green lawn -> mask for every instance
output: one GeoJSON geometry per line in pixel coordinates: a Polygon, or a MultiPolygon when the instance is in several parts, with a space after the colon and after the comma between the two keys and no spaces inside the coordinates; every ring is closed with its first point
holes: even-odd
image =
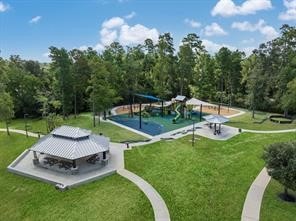
{"type": "MultiPolygon", "coordinates": [[[[278,198],[278,194],[283,192],[283,188],[277,181],[273,180],[269,183],[269,184],[265,192],[261,209],[261,216],[260,220],[263,221],[290,221],[295,220],[296,214],[296,203],[291,203],[285,202],[281,200],[278,198]]],[[[296,192],[294,192],[294,195],[296,195],[296,192]]],[[[292,190],[291,193],[293,193],[292,190]]]]}
{"type": "Polygon", "coordinates": [[[246,113],[240,116],[235,117],[230,119],[230,120],[227,124],[227,125],[235,127],[244,129],[259,130],[278,130],[291,129],[295,129],[296,127],[296,120],[295,120],[290,124],[280,124],[272,122],[268,119],[266,119],[270,114],[271,113],[261,112],[256,112],[255,117],[255,119],[252,119],[252,115],[250,111],[246,111],[246,113]]]}
{"type": "Polygon", "coordinates": [[[4,133],[0,133],[0,220],[11,220],[15,221],[22,220],[55,220],[68,221],[79,220],[140,220],[153,220],[153,210],[148,200],[142,192],[133,184],[118,175],[113,175],[98,181],[75,188],[65,192],[56,191],[52,185],[47,184],[7,172],[6,167],[26,148],[33,144],[36,140],[32,138],[26,138],[22,135],[13,134],[9,137],[4,133]]]}
{"type": "MultiPolygon", "coordinates": [[[[128,140],[145,140],[148,139],[140,135],[107,122],[102,122],[94,128],[92,123],[92,119],[90,114],[81,114],[75,119],[72,115],[62,123],[66,125],[75,126],[91,130],[95,133],[103,133],[105,136],[110,137],[111,141],[116,142],[120,142],[128,140]]],[[[30,127],[29,130],[33,132],[40,132],[44,134],[47,134],[45,120],[41,119],[28,119],[28,123],[30,127]]],[[[10,125],[10,128],[25,130],[25,126],[24,119],[13,119],[10,125]]],[[[4,128],[5,125],[2,121],[0,124],[0,128],[4,128]]]]}
{"type": "Polygon", "coordinates": [[[255,134],[243,133],[227,141],[217,141],[201,138],[197,142],[195,147],[192,147],[190,142],[191,138],[188,136],[178,140],[172,141],[163,141],[134,149],[130,151],[125,152],[125,161],[127,169],[131,170],[152,184],[164,199],[169,209],[172,220],[220,220],[218,221],[240,220],[243,204],[249,187],[264,165],[261,156],[265,145],[279,141],[286,141],[296,139],[296,133],[282,134],[255,134]]]}

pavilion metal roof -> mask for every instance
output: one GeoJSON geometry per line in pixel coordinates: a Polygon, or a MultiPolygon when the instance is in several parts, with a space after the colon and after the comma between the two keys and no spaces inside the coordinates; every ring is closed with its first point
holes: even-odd
{"type": "Polygon", "coordinates": [[[103,136],[95,135],[90,133],[85,130],[79,128],[67,127],[63,126],[58,128],[48,135],[42,138],[34,145],[30,149],[30,150],[66,159],[73,160],[81,158],[102,152],[109,151],[109,142],[110,142],[109,138],[103,136]],[[76,131],[81,131],[77,133],[73,133],[76,131]],[[69,131],[69,134],[66,133],[69,131]]]}
{"type": "Polygon", "coordinates": [[[183,101],[187,98],[186,97],[181,95],[177,95],[175,99],[175,100],[179,101],[183,101]]]}
{"type": "Polygon", "coordinates": [[[229,121],[229,119],[221,115],[205,115],[207,116],[203,116],[203,117],[207,122],[215,124],[221,124],[229,121]]]}

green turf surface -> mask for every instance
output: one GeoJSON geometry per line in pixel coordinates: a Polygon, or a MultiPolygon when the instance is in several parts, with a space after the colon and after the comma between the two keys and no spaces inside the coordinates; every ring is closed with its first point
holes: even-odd
{"type": "Polygon", "coordinates": [[[292,129],[296,129],[296,120],[295,120],[290,124],[281,124],[273,122],[271,122],[268,118],[268,116],[272,114],[271,113],[261,112],[256,112],[255,117],[255,119],[252,119],[252,113],[248,111],[246,111],[246,113],[240,116],[235,117],[231,118],[227,125],[235,127],[244,129],[257,130],[277,130],[292,129]]]}
{"type": "Polygon", "coordinates": [[[190,141],[192,137],[188,136],[174,141],[163,141],[134,149],[130,151],[125,151],[125,164],[128,169],[147,180],[160,194],[164,199],[169,209],[172,220],[240,220],[243,204],[248,190],[251,184],[265,164],[261,158],[264,146],[271,143],[296,139],[296,133],[282,134],[253,134],[243,133],[227,141],[217,141],[201,138],[197,142],[195,147],[192,147],[190,141]]]}
{"type": "MultiPolygon", "coordinates": [[[[283,188],[277,181],[273,180],[271,180],[264,194],[264,196],[261,209],[261,215],[260,220],[263,221],[289,221],[296,220],[296,203],[291,203],[282,201],[278,196],[278,194],[283,192],[283,188]]],[[[292,192],[296,197],[296,192],[289,190],[291,194],[292,192]]]]}
{"type": "Polygon", "coordinates": [[[97,181],[63,192],[58,191],[51,185],[20,176],[7,172],[6,167],[26,148],[33,144],[36,140],[32,138],[27,138],[23,135],[18,135],[13,133],[10,137],[1,131],[0,139],[0,220],[9,220],[13,221],[24,220],[36,221],[43,220],[68,221],[93,220],[144,220],[153,220],[153,210],[148,200],[142,192],[133,184],[118,175],[113,175],[97,181]]]}
{"type": "MultiPolygon", "coordinates": [[[[143,140],[148,139],[140,135],[107,122],[102,122],[95,127],[93,125],[92,119],[90,114],[81,114],[75,119],[72,115],[61,124],[75,126],[91,130],[95,133],[103,133],[105,136],[110,137],[111,141],[116,142],[121,142],[127,140],[143,140]]],[[[36,132],[40,132],[43,134],[47,133],[45,120],[41,119],[28,119],[27,122],[29,126],[29,131],[36,132]]],[[[24,119],[13,119],[9,127],[14,129],[18,129],[25,130],[25,126],[24,119]]],[[[0,122],[0,128],[5,128],[5,124],[2,122],[0,122]]]]}

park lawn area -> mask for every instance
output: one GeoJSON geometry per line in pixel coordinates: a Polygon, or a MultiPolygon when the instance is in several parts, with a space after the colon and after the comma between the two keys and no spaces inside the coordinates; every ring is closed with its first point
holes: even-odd
{"type": "Polygon", "coordinates": [[[296,129],[296,120],[295,120],[290,124],[281,124],[273,122],[271,122],[268,118],[268,116],[272,114],[271,113],[261,112],[255,112],[255,119],[252,119],[252,114],[250,111],[246,111],[246,113],[242,115],[235,117],[229,119],[231,120],[227,123],[227,125],[235,127],[244,129],[257,130],[279,130],[292,129],[296,129]]]}
{"type": "Polygon", "coordinates": [[[113,175],[91,183],[83,185],[77,188],[62,192],[55,190],[54,186],[7,172],[6,167],[25,149],[32,145],[37,140],[33,138],[27,138],[23,135],[13,134],[9,136],[2,132],[0,134],[0,215],[0,220],[11,220],[15,221],[22,220],[55,220],[68,221],[79,220],[145,220],[153,220],[153,210],[148,200],[145,196],[135,185],[119,175],[113,175]]]}
{"type": "Polygon", "coordinates": [[[240,220],[243,204],[248,190],[251,184],[265,164],[261,157],[265,146],[274,142],[296,140],[296,133],[274,134],[259,134],[243,133],[225,141],[216,141],[201,137],[200,136],[194,147],[191,146],[191,136],[172,141],[163,141],[141,147],[135,148],[129,151],[125,151],[125,164],[127,169],[142,177],[152,185],[160,194],[164,199],[169,209],[172,220],[223,220],[227,221],[232,220],[240,220]]]}
{"type": "MultiPolygon", "coordinates": [[[[278,194],[283,192],[283,186],[276,181],[275,180],[271,180],[264,194],[264,196],[261,208],[261,214],[260,220],[265,221],[288,221],[295,220],[296,208],[296,203],[293,203],[285,202],[280,199],[279,200],[278,194]]],[[[296,193],[290,190],[289,190],[289,192],[294,194],[295,197],[296,193]]]]}
{"type": "MultiPolygon", "coordinates": [[[[103,133],[105,136],[110,137],[111,141],[116,142],[121,142],[125,141],[130,140],[140,141],[147,140],[147,138],[140,135],[107,122],[102,122],[95,127],[93,125],[92,119],[90,114],[82,114],[74,118],[74,116],[70,116],[68,119],[64,120],[62,124],[66,125],[75,126],[91,130],[95,133],[100,134],[98,133],[103,133]]],[[[47,134],[45,119],[28,119],[27,122],[29,126],[29,131],[36,132],[40,132],[43,134],[47,134]]],[[[25,126],[24,119],[13,119],[9,127],[14,129],[18,129],[25,130],[25,126]]],[[[0,126],[1,128],[5,128],[5,124],[1,121],[0,126]]]]}

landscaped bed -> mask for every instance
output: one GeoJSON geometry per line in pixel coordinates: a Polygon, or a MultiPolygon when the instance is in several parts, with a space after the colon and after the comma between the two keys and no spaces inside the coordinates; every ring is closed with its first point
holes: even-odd
{"type": "MultiPolygon", "coordinates": [[[[263,221],[290,221],[295,220],[296,214],[296,203],[286,202],[285,202],[278,197],[278,193],[279,194],[283,192],[283,186],[281,185],[276,181],[275,180],[271,180],[264,194],[264,196],[261,209],[261,215],[260,220],[263,221]]],[[[296,192],[289,190],[291,194],[292,192],[296,197],[296,192]]]]}
{"type": "Polygon", "coordinates": [[[63,220],[61,221],[85,220],[153,220],[153,210],[148,200],[142,192],[133,184],[118,175],[113,175],[95,182],[81,186],[78,188],[72,189],[65,192],[60,192],[54,189],[52,185],[47,184],[7,172],[6,167],[26,148],[33,144],[37,140],[32,138],[27,138],[23,135],[18,135],[13,133],[9,136],[2,132],[0,135],[0,213],[0,220],[11,220],[15,221],[22,220],[63,220]]]}
{"type": "Polygon", "coordinates": [[[257,130],[279,130],[292,129],[296,129],[296,120],[295,120],[288,124],[278,124],[280,123],[270,121],[269,117],[272,113],[260,112],[256,112],[255,117],[255,119],[252,119],[252,113],[248,111],[244,114],[230,119],[230,120],[227,124],[227,125],[235,127],[244,129],[257,130]]]}
{"type": "Polygon", "coordinates": [[[189,136],[173,141],[163,141],[134,149],[131,151],[125,151],[126,167],[152,184],[164,199],[169,209],[172,220],[240,220],[242,209],[247,192],[250,186],[265,164],[261,158],[264,146],[275,142],[292,140],[296,139],[296,133],[276,134],[253,134],[243,133],[227,141],[217,141],[201,138],[196,143],[194,147],[191,146],[191,137],[189,136]]]}
{"type": "MultiPolygon", "coordinates": [[[[110,137],[111,141],[116,142],[120,142],[128,140],[136,140],[134,141],[140,140],[142,141],[148,139],[140,135],[107,122],[102,122],[95,127],[93,125],[92,119],[90,114],[82,114],[76,117],[72,116],[62,122],[62,124],[66,125],[75,126],[91,130],[95,133],[100,134],[98,133],[103,133],[105,136],[110,137]]],[[[47,134],[45,119],[28,119],[27,122],[29,126],[29,131],[36,132],[40,132],[43,134],[47,134]]],[[[24,119],[13,119],[9,127],[15,129],[25,130],[25,123],[24,119]]],[[[5,124],[2,122],[0,122],[0,127],[5,129],[5,124]]]]}

